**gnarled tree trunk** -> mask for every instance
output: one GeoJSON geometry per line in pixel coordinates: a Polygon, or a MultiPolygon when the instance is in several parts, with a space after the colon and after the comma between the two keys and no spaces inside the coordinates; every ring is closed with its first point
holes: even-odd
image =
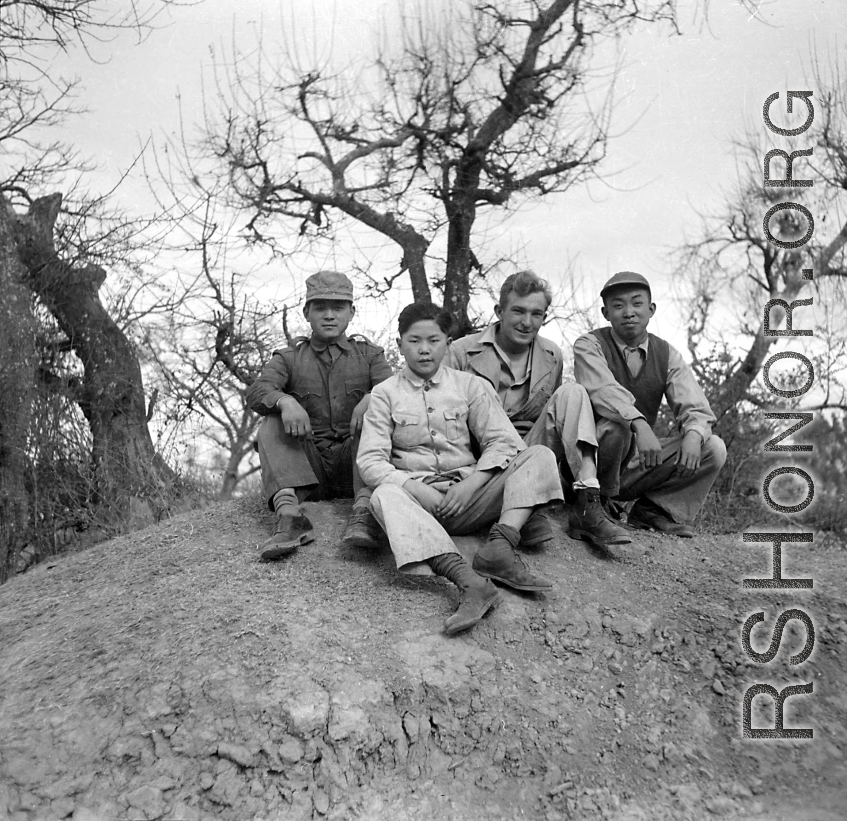
{"type": "Polygon", "coordinates": [[[56,194],[34,200],[27,215],[15,216],[15,234],[19,258],[26,270],[26,283],[52,313],[84,367],[84,377],[76,398],[90,426],[93,442],[92,453],[95,511],[98,521],[110,530],[127,530],[155,520],[167,506],[173,491],[173,474],[155,451],[147,423],[142,377],[137,356],[126,336],[105,310],[98,293],[106,275],[100,265],[77,265],[61,259],[56,250],[53,231],[61,203],[61,195],[56,194]]]}
{"type": "Polygon", "coordinates": [[[4,198],[0,197],[0,302],[0,582],[12,572],[26,533],[29,516],[29,502],[25,484],[26,464],[26,447],[36,361],[34,326],[30,293],[23,281],[25,271],[18,258],[13,235],[13,215],[4,198]]]}

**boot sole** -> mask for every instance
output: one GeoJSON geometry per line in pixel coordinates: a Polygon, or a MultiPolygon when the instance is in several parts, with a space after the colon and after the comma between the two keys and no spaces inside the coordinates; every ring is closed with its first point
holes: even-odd
{"type": "Polygon", "coordinates": [[[296,539],[288,542],[272,545],[262,550],[260,555],[262,560],[266,561],[275,560],[294,553],[300,545],[306,544],[314,541],[314,534],[311,532],[306,532],[296,539]]]}
{"type": "Polygon", "coordinates": [[[509,579],[492,574],[474,567],[473,569],[478,575],[507,586],[513,589],[525,592],[546,592],[553,589],[553,584],[543,585],[532,585],[520,584],[509,579]]]}
{"type": "Polygon", "coordinates": [[[379,540],[375,538],[361,537],[346,537],[342,539],[342,544],[346,546],[362,549],[377,549],[381,546],[379,540]]]}
{"type": "Polygon", "coordinates": [[[553,541],[555,537],[551,534],[550,536],[545,538],[528,541],[523,540],[519,543],[519,547],[524,548],[528,548],[532,549],[539,548],[549,542],[553,541]]]}
{"type": "Polygon", "coordinates": [[[694,532],[690,530],[687,530],[683,532],[676,532],[668,530],[664,530],[656,527],[648,523],[642,522],[636,519],[634,520],[630,519],[627,524],[632,528],[638,530],[652,531],[666,535],[676,536],[682,538],[694,538],[694,532]]]}
{"type": "Polygon", "coordinates": [[[595,546],[602,549],[607,547],[621,545],[632,544],[632,539],[626,536],[620,536],[614,541],[606,541],[599,539],[589,531],[571,526],[568,530],[567,533],[570,538],[589,542],[595,546]]]}
{"type": "Polygon", "coordinates": [[[613,561],[620,561],[625,557],[616,549],[624,544],[631,544],[631,540],[625,543],[617,544],[612,544],[600,542],[592,538],[584,531],[578,531],[568,530],[568,536],[574,539],[588,542],[593,548],[601,553],[607,559],[613,561]]]}
{"type": "Polygon", "coordinates": [[[472,619],[468,619],[459,623],[450,625],[450,627],[445,626],[445,635],[453,635],[468,629],[474,626],[493,608],[502,602],[502,594],[498,592],[484,604],[478,612],[478,616],[472,619]]]}

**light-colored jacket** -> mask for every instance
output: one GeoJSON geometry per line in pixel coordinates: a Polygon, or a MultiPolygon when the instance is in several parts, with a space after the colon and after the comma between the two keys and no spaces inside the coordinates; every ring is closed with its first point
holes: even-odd
{"type": "MultiPolygon", "coordinates": [[[[552,341],[538,335],[533,344],[532,351],[530,384],[526,403],[513,410],[509,417],[512,423],[521,435],[525,434],[534,424],[552,395],[562,384],[563,356],[561,349],[552,341]]],[[[497,392],[501,376],[501,360],[494,348],[495,336],[499,323],[495,323],[484,330],[455,341],[450,346],[444,365],[483,377],[497,392]]]]}
{"type": "Polygon", "coordinates": [[[373,489],[385,482],[402,486],[407,480],[449,474],[465,478],[477,470],[505,468],[516,455],[526,447],[511,424],[496,395],[488,384],[474,375],[442,367],[426,382],[407,368],[375,387],[365,417],[356,463],[363,481],[373,489]],[[472,435],[481,450],[478,460],[473,452],[472,435]]]}

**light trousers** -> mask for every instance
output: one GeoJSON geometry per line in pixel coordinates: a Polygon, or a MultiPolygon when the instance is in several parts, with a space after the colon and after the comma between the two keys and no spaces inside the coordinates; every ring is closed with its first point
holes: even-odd
{"type": "Polygon", "coordinates": [[[571,479],[575,480],[579,475],[583,457],[578,446],[580,442],[596,449],[598,443],[596,438],[594,416],[590,400],[584,387],[574,382],[562,384],[551,396],[532,428],[523,437],[527,445],[544,445],[554,452],[558,462],[569,469],[571,479]]]}
{"type": "MultiPolygon", "coordinates": [[[[399,485],[384,483],[374,490],[371,501],[372,511],[388,537],[398,569],[409,573],[428,574],[432,572],[425,560],[445,553],[458,552],[450,536],[471,533],[498,520],[502,512],[519,508],[530,508],[563,498],[555,457],[552,451],[542,446],[533,446],[519,453],[506,468],[496,473],[462,514],[445,518],[436,517],[424,509],[414,497],[399,485]]],[[[436,490],[446,491],[451,482],[446,481],[432,484],[436,490]]]]}

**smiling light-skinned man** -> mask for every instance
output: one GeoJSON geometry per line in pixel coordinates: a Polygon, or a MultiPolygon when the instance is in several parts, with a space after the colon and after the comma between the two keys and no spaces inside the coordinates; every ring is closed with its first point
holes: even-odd
{"type": "Polygon", "coordinates": [[[277,517],[274,535],[258,547],[263,560],[281,559],[314,538],[312,523],[299,508],[302,501],[354,496],[353,513],[344,535],[344,543],[361,547],[375,547],[381,530],[370,512],[370,491],[360,479],[355,463],[355,451],[372,387],[393,375],[381,349],[362,336],[346,334],[347,328],[355,313],[352,283],[344,274],[322,270],[306,279],[306,299],[303,311],[312,331],[311,337],[297,337],[293,345],[275,353],[246,394],[250,408],[266,417],[259,429],[258,446],[265,497],[277,517]]]}
{"type": "MultiPolygon", "coordinates": [[[[562,384],[563,359],[561,350],[555,343],[539,334],[551,301],[548,283],[529,270],[508,276],[502,285],[495,313],[498,321],[481,332],[454,341],[445,360],[447,366],[477,374],[492,385],[512,423],[528,445],[545,445],[555,452],[562,476],[566,501],[570,502],[568,535],[589,541],[610,558],[619,558],[615,546],[632,542],[626,530],[609,519],[601,506],[595,458],[597,442],[590,400],[584,388],[574,382],[562,384]]],[[[549,522],[543,520],[546,525],[546,540],[553,537],[549,522]]],[[[542,542],[540,534],[534,533],[533,543],[542,542]]]]}
{"type": "Polygon", "coordinates": [[[598,470],[601,492],[608,499],[634,503],[627,519],[631,526],[688,538],[694,536],[689,522],[697,515],[727,455],[723,441],[711,432],[715,417],[695,376],[676,349],[646,329],[656,310],[648,280],[637,272],[621,271],[610,278],[601,290],[602,312],[611,325],[579,337],[574,344],[575,377],[588,392],[594,411],[599,442],[598,470]],[[661,440],[653,432],[663,396],[675,416],[678,434],[661,440]]]}

